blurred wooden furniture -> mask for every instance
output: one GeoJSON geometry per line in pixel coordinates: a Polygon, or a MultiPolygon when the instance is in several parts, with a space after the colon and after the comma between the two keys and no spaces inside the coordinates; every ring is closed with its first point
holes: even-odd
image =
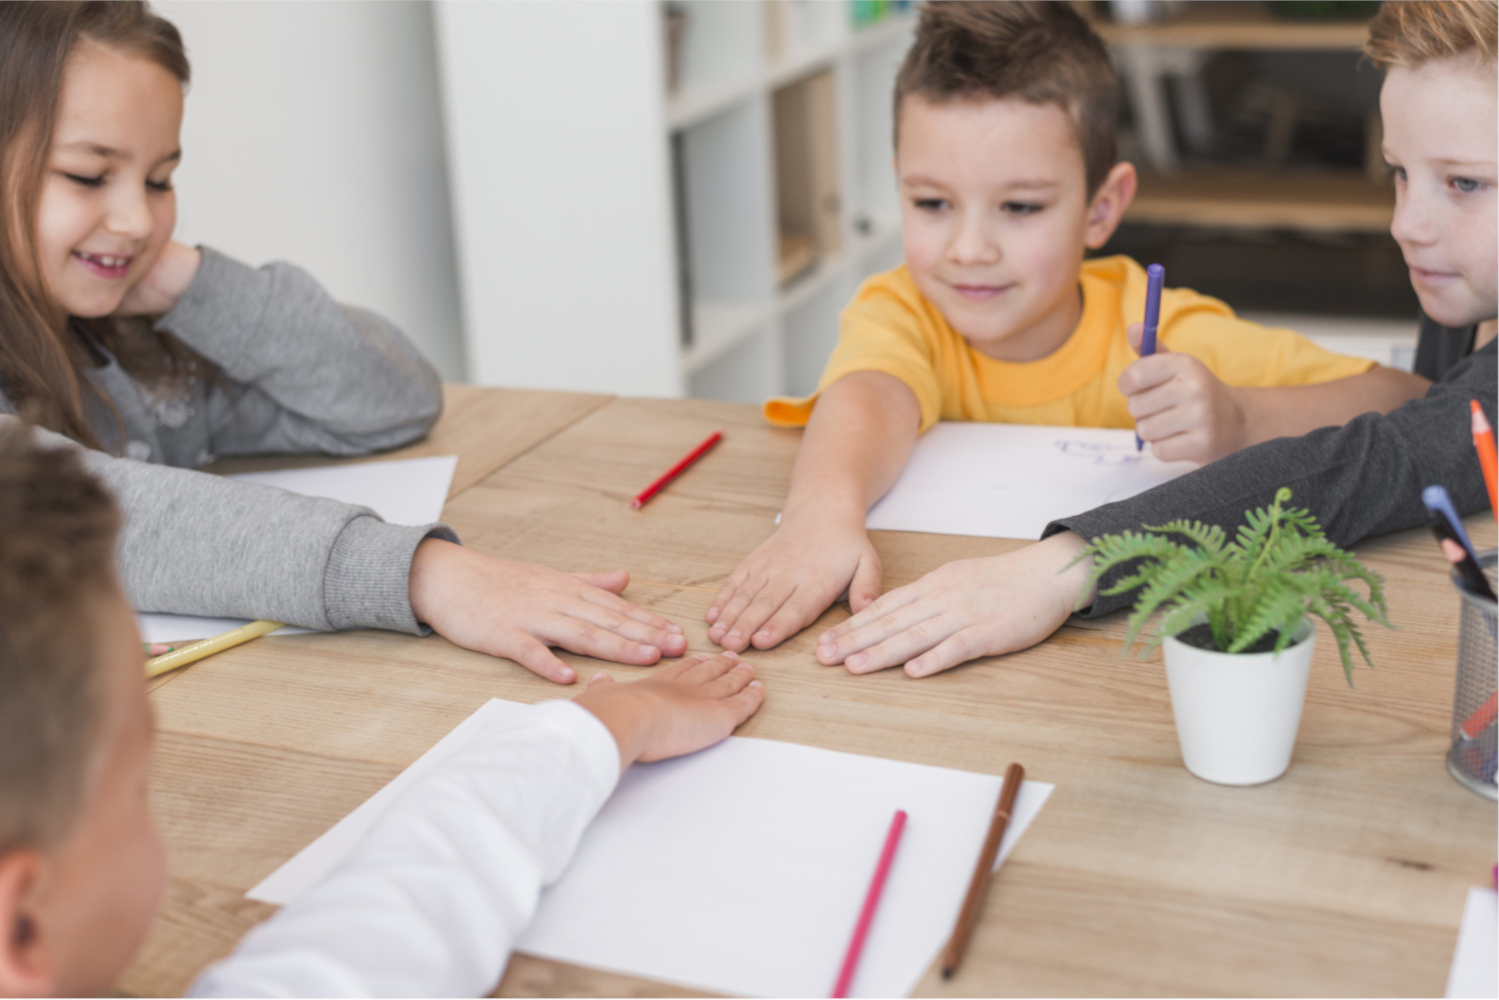
{"type": "MultiPolygon", "coordinates": [[[[1325,633],[1319,644],[1294,764],[1286,777],[1260,788],[1222,788],[1195,779],[1181,766],[1161,662],[1120,657],[1123,620],[1072,621],[1040,646],[914,682],[896,670],[862,678],[816,664],[811,652],[819,629],[847,615],[843,605],[777,649],[752,655],[769,697],[742,734],[998,774],[1014,759],[1058,789],[998,877],[960,973],[949,982],[930,970],[917,992],[932,995],[1438,995],[1442,993],[1468,886],[1488,879],[1496,833],[1494,806],[1457,785],[1444,771],[1459,609],[1439,552],[1422,533],[1407,532],[1360,545],[1359,556],[1384,574],[1397,631],[1369,630],[1377,671],[1360,670],[1350,691],[1325,633]]],[[[529,702],[572,695],[511,663],[460,649],[440,638],[366,632],[260,639],[165,678],[151,693],[160,731],[153,777],[154,806],[172,853],[170,888],[142,954],[118,985],[129,994],[174,995],[272,909],[242,894],[383,785],[491,696],[529,702]]],[[[625,566],[634,574],[627,597],[684,625],[693,651],[710,651],[701,614],[729,570],[774,529],[800,433],[766,427],[753,407],[720,402],[587,398],[475,484],[455,491],[444,513],[469,546],[504,557],[537,561],[575,571],[625,566]],[[725,441],[642,511],[628,510],[629,498],[713,429],[724,429],[725,441]]],[[[498,989],[502,995],[680,995],[688,990],[516,955],[498,989]]],[[[875,532],[890,588],[957,558],[1006,552],[1024,541],[875,532]]],[[[433,436],[466,452],[489,440],[491,414],[510,413],[523,394],[464,390],[433,436]]],[[[599,669],[625,680],[647,672],[568,656],[585,679],[599,669]]],[[[1469,519],[1478,546],[1493,545],[1493,519],[1469,519]]]]}
{"type": "MultiPolygon", "coordinates": [[[[1364,171],[1275,171],[1183,169],[1176,144],[1176,126],[1194,149],[1206,147],[1212,140],[1213,125],[1200,69],[1216,51],[1359,51],[1367,35],[1367,20],[1295,20],[1275,17],[1263,3],[1192,2],[1160,22],[1120,23],[1094,18],[1092,24],[1113,52],[1125,86],[1146,162],[1155,175],[1143,178],[1142,190],[1125,218],[1140,223],[1250,229],[1282,229],[1308,231],[1379,232],[1388,229],[1394,198],[1388,183],[1375,179],[1367,163],[1364,171]],[[1176,97],[1177,120],[1174,124],[1165,89],[1169,77],[1176,97]]],[[[1295,107],[1279,109],[1279,141],[1270,143],[1288,148],[1294,124],[1295,107]]],[[[1377,141],[1365,156],[1378,157],[1377,141]]]]}

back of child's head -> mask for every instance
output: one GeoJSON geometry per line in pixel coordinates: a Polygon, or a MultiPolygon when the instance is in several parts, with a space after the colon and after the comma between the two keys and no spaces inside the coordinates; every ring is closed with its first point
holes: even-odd
{"type": "Polygon", "coordinates": [[[18,420],[0,420],[0,856],[16,848],[50,849],[68,834],[78,811],[103,709],[105,681],[101,674],[93,616],[97,603],[116,594],[113,553],[120,517],[110,494],[83,468],[75,449],[39,449],[18,420]]]}
{"type": "Polygon", "coordinates": [[[1413,69],[1429,62],[1448,59],[1471,59],[1476,66],[1494,65],[1499,44],[1499,3],[1494,0],[1385,0],[1371,22],[1365,51],[1378,68],[1387,69],[1398,66],[1413,69]]]}
{"type": "Polygon", "coordinates": [[[898,74],[895,91],[896,129],[905,97],[916,96],[935,103],[957,100],[1018,98],[1036,105],[1052,104],[1063,108],[1073,120],[1084,163],[1088,193],[1094,193],[1116,161],[1116,130],[1119,96],[1118,80],[1101,39],[1069,4],[1040,0],[930,0],[922,5],[915,39],[898,74]]]}
{"type": "MultiPolygon", "coordinates": [[[[85,414],[82,395],[90,389],[79,376],[79,368],[90,360],[45,286],[37,243],[39,210],[65,68],[78,43],[88,41],[153,61],[186,85],[191,73],[178,30],[139,0],[0,0],[0,395],[37,422],[92,446],[98,445],[85,414]]],[[[149,382],[176,373],[187,354],[180,343],[155,331],[103,317],[82,323],[91,335],[112,349],[127,370],[149,382]]]]}

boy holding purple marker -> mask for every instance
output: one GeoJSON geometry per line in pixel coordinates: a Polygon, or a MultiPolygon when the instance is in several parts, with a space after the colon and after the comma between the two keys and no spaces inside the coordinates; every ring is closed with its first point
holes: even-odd
{"type": "MultiPolygon", "coordinates": [[[[842,314],[839,341],[811,397],[768,400],[764,415],[773,425],[806,427],[777,530],[738,564],[704,612],[710,640],[730,651],[771,648],[812,622],[845,592],[854,613],[863,611],[881,594],[880,558],[865,529],[866,511],[895,483],[921,435],[940,420],[1134,429],[1159,459],[1209,462],[1254,443],[1347,421],[1367,410],[1389,411],[1426,391],[1427,380],[1322,349],[1291,330],[1264,327],[1239,318],[1223,302],[1182,287],[1160,291],[1157,353],[1140,358],[1139,334],[1126,331],[1142,315],[1148,278],[1142,266],[1125,256],[1086,257],[1105,247],[1136,192],[1136,170],[1116,156],[1118,85],[1106,48],[1087,22],[1065,3],[951,1],[923,5],[915,41],[897,78],[894,107],[895,163],[904,264],[868,279],[842,314]]],[[[847,650],[833,638],[819,647],[818,660],[863,672],[905,660],[847,650]]]]}
{"type": "MultiPolygon", "coordinates": [[[[1147,266],[1147,291],[1144,322],[1141,337],[1140,355],[1142,359],[1156,354],[1156,336],[1159,323],[1160,301],[1164,278],[1164,267],[1157,263],[1147,266]]],[[[1137,451],[1143,450],[1144,442],[1137,430],[1136,437],[1137,451]]]]}
{"type": "MultiPolygon", "coordinates": [[[[1044,640],[1074,613],[1093,618],[1132,605],[1139,591],[1099,594],[1089,588],[1088,565],[1075,559],[1089,539],[1183,518],[1233,531],[1248,510],[1267,506],[1281,486],[1315,514],[1330,540],[1344,548],[1370,536],[1428,523],[1420,492],[1431,483],[1444,483],[1455,515],[1471,514],[1489,504],[1483,474],[1466,427],[1475,400],[1491,425],[1496,423],[1496,351],[1499,347],[1499,297],[1496,293],[1499,168],[1495,158],[1499,5],[1493,0],[1386,0],[1371,23],[1367,55],[1386,76],[1381,92],[1384,150],[1397,194],[1391,234],[1402,248],[1422,310],[1414,370],[1435,382],[1424,396],[1384,413],[1372,405],[1353,419],[1319,421],[1303,389],[1261,389],[1259,393],[1282,394],[1284,417],[1326,424],[1309,433],[1285,432],[1134,497],[1077,514],[1059,512],[1040,542],[997,556],[951,562],[871,603],[819,638],[818,659],[862,672],[903,665],[907,674],[924,677],[972,659],[1024,649],[1044,640]]],[[[1140,359],[1121,376],[1120,389],[1135,394],[1134,376],[1145,372],[1163,388],[1191,372],[1191,358],[1159,350],[1140,359]]],[[[1161,419],[1130,401],[1141,437],[1155,445],[1161,419]]],[[[1106,592],[1118,576],[1105,576],[1097,590],[1106,592]]],[[[1143,326],[1129,334],[1139,344],[1143,326]]]]}

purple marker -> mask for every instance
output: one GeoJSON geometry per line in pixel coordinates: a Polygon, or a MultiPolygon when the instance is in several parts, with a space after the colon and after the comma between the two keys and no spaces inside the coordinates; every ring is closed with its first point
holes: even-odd
{"type": "MultiPolygon", "coordinates": [[[[1141,358],[1155,354],[1156,349],[1156,337],[1159,320],[1160,302],[1164,277],[1164,267],[1157,262],[1147,266],[1147,293],[1141,351],[1141,358]]],[[[1143,450],[1143,440],[1136,433],[1137,451],[1143,450]]]]}

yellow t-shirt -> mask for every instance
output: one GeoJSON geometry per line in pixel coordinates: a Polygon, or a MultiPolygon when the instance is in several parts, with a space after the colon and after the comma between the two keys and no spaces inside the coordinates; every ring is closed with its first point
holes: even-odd
{"type": "MultiPolygon", "coordinates": [[[[1116,382],[1121,372],[1138,358],[1126,339],[1126,324],[1143,320],[1147,280],[1143,267],[1125,255],[1086,260],[1079,272],[1084,304],[1076,330],[1058,350],[1034,362],[1014,363],[993,359],[971,346],[919,292],[905,265],[867,279],[842,316],[840,339],[820,379],[819,392],[843,376],[860,371],[885,372],[908,384],[919,400],[922,432],[940,420],[1128,428],[1135,425],[1116,382]]],[[[1228,385],[1260,387],[1316,384],[1362,373],[1374,366],[1372,361],[1327,352],[1290,329],[1269,328],[1237,318],[1226,304],[1188,289],[1163,290],[1157,338],[1168,350],[1193,355],[1228,385]]],[[[818,396],[774,399],[764,405],[765,418],[777,426],[805,425],[818,396]]]]}

